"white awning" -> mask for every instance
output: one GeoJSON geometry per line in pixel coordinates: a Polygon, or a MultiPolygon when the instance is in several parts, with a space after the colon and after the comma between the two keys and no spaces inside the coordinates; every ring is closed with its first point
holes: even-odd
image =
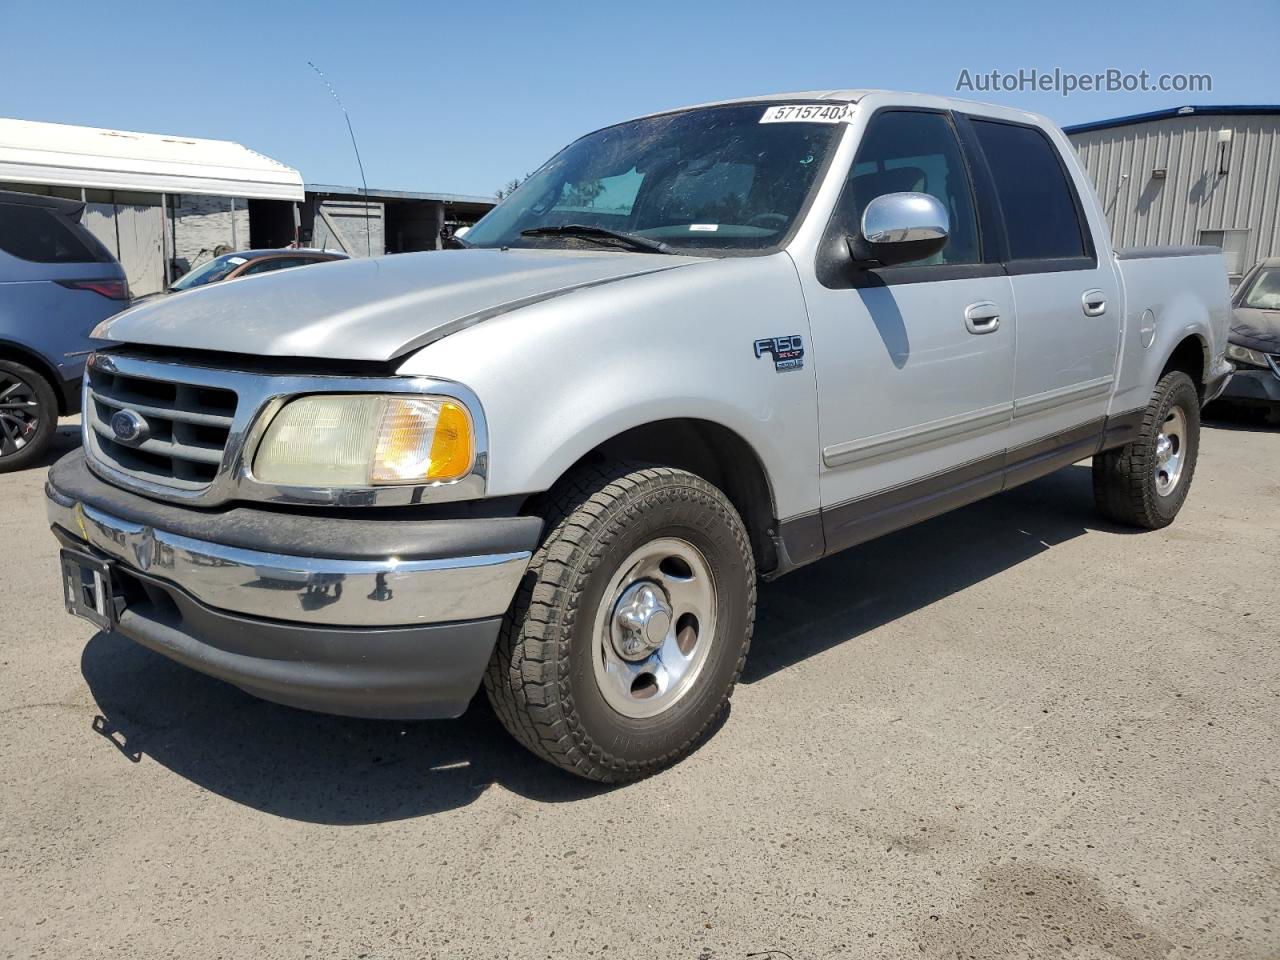
{"type": "Polygon", "coordinates": [[[300,201],[304,199],[303,181],[298,171],[234,142],[121,131],[14,119],[0,118],[0,190],[4,181],[102,189],[300,201]]]}

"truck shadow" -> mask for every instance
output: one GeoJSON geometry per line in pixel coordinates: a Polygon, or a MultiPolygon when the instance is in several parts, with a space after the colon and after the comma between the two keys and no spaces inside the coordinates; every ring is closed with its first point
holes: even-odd
{"type": "Polygon", "coordinates": [[[1262,408],[1244,406],[1219,399],[1210,404],[1202,413],[1202,423],[1206,427],[1235,431],[1276,434],[1280,432],[1280,411],[1273,412],[1262,408]]]}
{"type": "Polygon", "coordinates": [[[984,580],[1093,529],[1119,533],[1140,532],[1109,523],[1094,511],[1090,465],[1077,464],[1018,488],[879,539],[801,569],[761,589],[754,641],[741,680],[747,685],[984,580]]]}
{"type": "Polygon", "coordinates": [[[189,670],[120,636],[98,632],[81,655],[81,669],[100,711],[92,726],[130,762],[154,761],[197,785],[246,806],[288,819],[339,825],[376,823],[416,817],[466,806],[495,784],[540,802],[570,801],[599,794],[611,788],[566,775],[525,751],[506,734],[482,694],[477,696],[466,713],[456,720],[407,722],[356,719],[318,714],[269,703],[248,695],[228,684],[189,670]]]}
{"type": "MultiPolygon", "coordinates": [[[[92,727],[129,761],[154,760],[191,782],[241,804],[284,818],[327,824],[364,824],[416,817],[465,806],[495,785],[548,804],[583,799],[611,789],[571,777],[532,756],[508,737],[481,694],[458,720],[404,723],[333,717],[273,705],[178,665],[119,636],[99,633],[89,641],[80,666],[101,713],[92,727]]],[[[1107,529],[1093,514],[1089,468],[1077,466],[1003,495],[865,545],[763,587],[756,637],[742,681],[751,683],[982,580],[1094,528],[1107,529]]]]}

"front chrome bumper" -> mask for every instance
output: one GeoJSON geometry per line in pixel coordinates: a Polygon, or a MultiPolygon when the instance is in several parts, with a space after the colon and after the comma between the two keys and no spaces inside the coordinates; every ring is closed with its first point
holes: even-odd
{"type": "Polygon", "coordinates": [[[95,550],[142,573],[174,584],[207,606],[243,615],[309,624],[365,627],[449,622],[501,615],[506,609],[531,556],[528,551],[407,561],[393,556],[378,560],[325,559],[261,552],[194,539],[122,519],[66,495],[47,482],[46,491],[48,521],[95,550]]]}
{"type": "Polygon", "coordinates": [[[504,615],[542,531],[540,518],[463,512],[447,514],[357,512],[334,515],[235,506],[213,512],[154,501],[105,483],[87,469],[82,451],[75,451],[52,466],[46,486],[47,512],[54,534],[64,547],[110,560],[117,633],[171,659],[268,700],[327,713],[404,719],[457,716],[467,708],[489,661],[504,615]]]}

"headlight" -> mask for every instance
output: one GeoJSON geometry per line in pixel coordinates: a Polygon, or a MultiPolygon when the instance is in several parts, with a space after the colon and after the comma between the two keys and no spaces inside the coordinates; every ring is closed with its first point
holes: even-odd
{"type": "Polygon", "coordinates": [[[272,419],[254,457],[253,472],[258,481],[294,486],[321,487],[363,487],[377,485],[448,482],[470,473],[476,453],[471,415],[459,401],[441,397],[412,397],[400,395],[313,395],[289,401],[272,419]]]}
{"type": "Polygon", "coordinates": [[[1236,362],[1265,368],[1269,366],[1267,358],[1263,353],[1234,344],[1228,344],[1225,353],[1227,358],[1236,362]]]}

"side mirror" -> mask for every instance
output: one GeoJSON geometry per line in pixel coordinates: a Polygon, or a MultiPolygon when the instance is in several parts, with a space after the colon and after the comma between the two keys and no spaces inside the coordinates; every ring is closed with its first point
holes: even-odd
{"type": "Polygon", "coordinates": [[[928,258],[943,248],[949,236],[949,218],[943,205],[934,197],[926,193],[902,192],[881,195],[873,199],[863,211],[860,236],[848,238],[848,247],[855,264],[862,266],[899,264],[928,258]]]}

